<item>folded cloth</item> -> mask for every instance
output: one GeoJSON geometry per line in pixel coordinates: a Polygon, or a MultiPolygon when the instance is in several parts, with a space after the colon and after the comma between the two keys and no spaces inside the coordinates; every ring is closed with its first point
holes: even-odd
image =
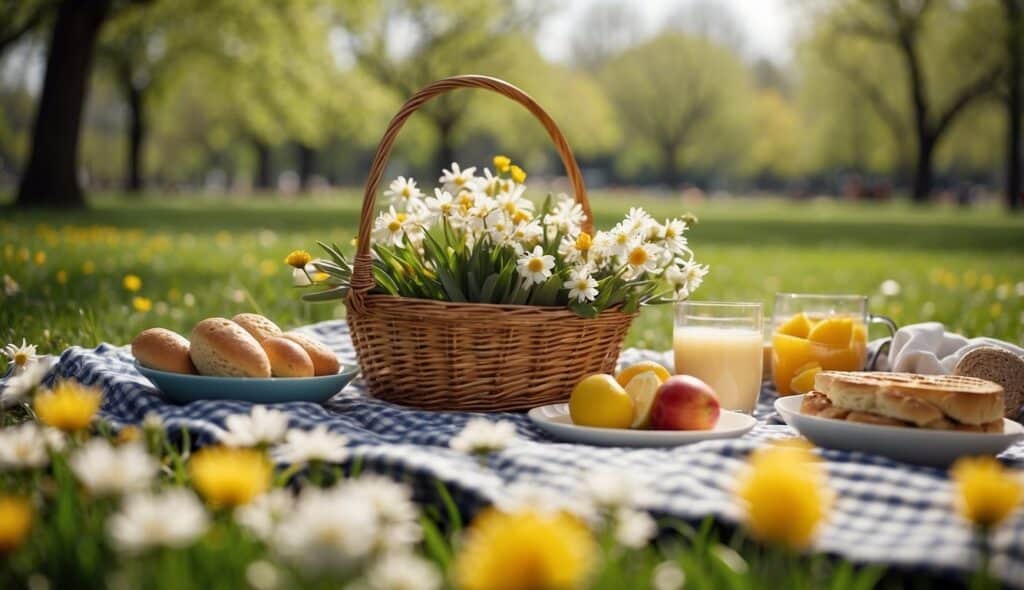
{"type": "MultiPolygon", "coordinates": [[[[938,322],[927,322],[901,327],[892,339],[888,356],[878,356],[874,366],[875,370],[924,374],[952,374],[959,360],[970,351],[982,347],[995,347],[1007,350],[1019,356],[1024,356],[1024,349],[1011,343],[987,337],[967,338],[959,334],[947,332],[944,325],[938,322]]],[[[872,346],[880,345],[877,341],[872,346]]]]}

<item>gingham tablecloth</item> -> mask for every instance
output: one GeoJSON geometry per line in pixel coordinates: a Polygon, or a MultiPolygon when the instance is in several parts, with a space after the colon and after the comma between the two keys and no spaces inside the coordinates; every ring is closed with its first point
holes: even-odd
{"type": "MultiPolygon", "coordinates": [[[[645,506],[657,516],[671,516],[693,521],[712,516],[727,523],[736,523],[742,515],[729,490],[749,451],[771,439],[794,435],[771,410],[772,392],[763,392],[757,412],[759,423],[749,434],[737,439],[711,441],[670,449],[601,448],[556,442],[535,428],[524,414],[488,414],[488,418],[513,421],[523,442],[491,457],[487,465],[449,449],[448,442],[474,414],[417,411],[368,398],[359,379],[326,405],[291,403],[274,406],[290,415],[292,428],[310,428],[321,423],[351,439],[351,452],[366,468],[410,482],[422,495],[436,489],[436,481],[443,482],[462,506],[471,511],[500,499],[514,483],[531,483],[569,495],[579,488],[583,474],[596,468],[610,468],[641,477],[651,488],[645,506]]],[[[856,561],[924,569],[942,576],[970,569],[978,556],[969,531],[952,508],[951,486],[944,470],[912,466],[862,453],[822,450],[837,500],[814,548],[856,561]]],[[[104,344],[92,350],[73,346],[62,354],[55,375],[102,387],[105,392],[101,415],[116,427],[140,423],[150,411],[160,415],[170,430],[188,429],[199,446],[216,441],[228,415],[249,412],[251,404],[231,401],[207,401],[178,406],[167,403],[153,386],[135,370],[128,348],[104,344]]],[[[1019,513],[995,533],[993,566],[1006,583],[1024,588],[1024,515],[1019,513]]],[[[356,362],[345,322],[331,321],[301,328],[331,346],[346,364],[356,362]]],[[[621,354],[622,365],[650,358],[670,365],[668,354],[631,349],[621,354]]],[[[1011,466],[1024,469],[1024,444],[1017,444],[1000,457],[1011,466]]]]}

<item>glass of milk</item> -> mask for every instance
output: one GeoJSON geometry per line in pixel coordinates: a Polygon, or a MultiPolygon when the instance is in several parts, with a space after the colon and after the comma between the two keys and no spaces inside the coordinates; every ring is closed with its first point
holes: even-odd
{"type": "Polygon", "coordinates": [[[716,391],[722,408],[751,414],[756,406],[762,380],[763,356],[762,304],[741,302],[697,302],[685,301],[675,305],[674,343],[675,373],[692,375],[704,381],[716,391]]]}

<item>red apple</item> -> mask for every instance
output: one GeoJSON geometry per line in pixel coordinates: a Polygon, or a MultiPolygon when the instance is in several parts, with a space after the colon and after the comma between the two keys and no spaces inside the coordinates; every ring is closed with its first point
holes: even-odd
{"type": "Polygon", "coordinates": [[[687,375],[676,375],[666,380],[658,389],[650,414],[651,429],[660,430],[710,430],[716,425],[720,414],[720,405],[717,395],[710,386],[698,378],[687,375]]]}

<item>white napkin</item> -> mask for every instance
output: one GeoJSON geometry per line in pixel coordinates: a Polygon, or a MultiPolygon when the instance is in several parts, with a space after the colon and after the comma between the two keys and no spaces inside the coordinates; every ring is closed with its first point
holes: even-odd
{"type": "Polygon", "coordinates": [[[951,374],[959,360],[968,352],[979,347],[993,346],[1007,350],[1024,357],[1024,349],[1013,344],[991,338],[983,337],[968,339],[959,334],[947,332],[943,324],[936,321],[909,325],[899,329],[894,337],[887,357],[879,357],[875,364],[875,370],[924,374],[951,374]]]}

